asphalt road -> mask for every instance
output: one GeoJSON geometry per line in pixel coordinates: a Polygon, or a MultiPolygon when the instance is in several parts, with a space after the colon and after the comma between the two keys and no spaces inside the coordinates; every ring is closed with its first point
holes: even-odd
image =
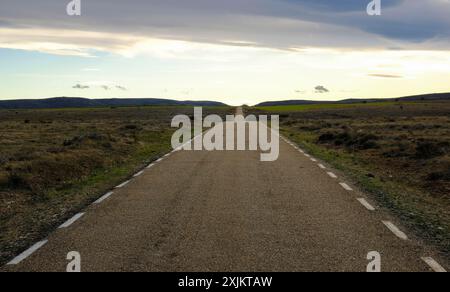
{"type": "Polygon", "coordinates": [[[318,271],[366,271],[368,253],[374,251],[381,254],[381,271],[432,271],[433,262],[426,263],[422,258],[431,257],[447,268],[432,249],[410,234],[386,211],[380,208],[364,194],[360,192],[339,173],[281,140],[279,160],[272,162],[261,162],[259,151],[177,151],[164,158],[126,184],[83,211],[84,215],[69,222],[50,236],[45,244],[16,258],[14,264],[2,268],[7,271],[66,271],[68,252],[75,251],[81,254],[81,271],[318,271]]]}

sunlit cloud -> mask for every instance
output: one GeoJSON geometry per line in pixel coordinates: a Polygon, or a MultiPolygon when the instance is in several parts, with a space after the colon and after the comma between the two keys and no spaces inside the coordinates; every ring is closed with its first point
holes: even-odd
{"type": "Polygon", "coordinates": [[[399,75],[385,74],[379,74],[381,73],[375,74],[376,73],[372,74],[367,74],[372,77],[385,78],[402,78],[404,77],[399,75]]]}

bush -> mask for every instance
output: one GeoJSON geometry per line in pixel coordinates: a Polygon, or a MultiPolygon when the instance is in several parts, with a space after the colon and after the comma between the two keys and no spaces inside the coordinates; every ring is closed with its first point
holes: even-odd
{"type": "Polygon", "coordinates": [[[129,124],[124,126],[120,129],[125,130],[140,130],[143,128],[135,124],[129,124]]]}
{"type": "Polygon", "coordinates": [[[16,188],[22,188],[29,189],[29,186],[26,181],[22,176],[17,173],[13,172],[14,173],[9,173],[8,182],[9,187],[16,188]]]}
{"type": "Polygon", "coordinates": [[[426,179],[429,181],[440,181],[444,180],[446,181],[450,181],[450,166],[449,168],[443,171],[441,171],[433,172],[427,175],[426,179]]]}
{"type": "Polygon", "coordinates": [[[438,142],[426,141],[422,141],[417,143],[416,148],[416,152],[415,157],[418,159],[429,159],[441,156],[447,153],[449,147],[449,143],[445,142],[438,142]]]}
{"type": "Polygon", "coordinates": [[[91,133],[87,135],[76,136],[70,139],[68,139],[63,142],[63,146],[68,146],[79,145],[83,143],[87,139],[95,141],[103,141],[108,140],[108,137],[104,135],[96,133],[91,133]]]}
{"type": "Polygon", "coordinates": [[[352,133],[348,131],[338,133],[334,132],[327,132],[319,136],[318,143],[327,144],[333,144],[336,146],[344,146],[348,148],[354,149],[363,150],[371,149],[379,147],[376,141],[379,139],[376,135],[363,133],[352,133]]]}
{"type": "Polygon", "coordinates": [[[335,140],[336,136],[336,134],[332,132],[327,132],[319,136],[318,141],[320,143],[327,143],[335,140]]]}

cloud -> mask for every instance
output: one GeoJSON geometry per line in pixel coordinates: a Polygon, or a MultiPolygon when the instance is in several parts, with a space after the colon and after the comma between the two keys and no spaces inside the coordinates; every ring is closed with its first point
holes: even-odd
{"type": "Polygon", "coordinates": [[[328,89],[323,86],[320,85],[315,87],[315,92],[318,93],[328,93],[329,91],[328,89]]]}
{"type": "Polygon", "coordinates": [[[91,88],[89,86],[80,84],[77,84],[75,85],[71,88],[76,89],[80,89],[82,90],[91,88]]]}
{"type": "MultiPolygon", "coordinates": [[[[101,0],[90,0],[88,4],[82,4],[83,17],[68,17],[65,13],[65,5],[61,5],[60,0],[22,1],[12,0],[2,0],[2,8],[0,12],[0,47],[31,50],[63,55],[92,56],[94,50],[122,53],[152,39],[217,44],[241,47],[261,47],[286,50],[297,48],[326,47],[348,49],[374,48],[375,49],[395,47],[403,49],[437,49],[450,50],[450,2],[442,0],[383,0],[383,15],[378,17],[369,17],[366,13],[366,6],[370,0],[245,0],[212,1],[207,0],[172,1],[110,0],[107,4],[101,0]]],[[[145,46],[146,50],[152,49],[153,45],[145,46]]]]}
{"type": "Polygon", "coordinates": [[[99,88],[104,90],[107,91],[114,89],[125,91],[127,91],[127,87],[120,85],[115,85],[114,83],[107,81],[91,81],[89,82],[79,83],[72,87],[75,89],[90,89],[99,88]]]}
{"type": "Polygon", "coordinates": [[[371,77],[384,78],[402,78],[404,77],[400,75],[386,74],[369,74],[367,75],[371,77]]]}
{"type": "MultiPolygon", "coordinates": [[[[367,5],[371,0],[364,1],[360,0],[343,0],[339,1],[333,0],[282,0],[294,4],[301,5],[308,8],[317,10],[321,11],[336,12],[344,12],[365,11],[367,5]]],[[[394,6],[401,4],[405,0],[382,0],[382,6],[386,8],[394,6]]]]}

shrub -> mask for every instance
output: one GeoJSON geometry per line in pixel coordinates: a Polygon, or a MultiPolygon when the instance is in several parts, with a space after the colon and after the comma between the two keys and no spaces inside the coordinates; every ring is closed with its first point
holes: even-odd
{"type": "Polygon", "coordinates": [[[121,128],[124,130],[140,130],[141,128],[140,126],[133,124],[127,124],[129,125],[125,125],[125,126],[121,128]]]}
{"type": "Polygon", "coordinates": [[[348,148],[362,150],[372,149],[378,147],[377,140],[379,139],[376,135],[363,133],[352,133],[348,131],[344,131],[339,133],[333,132],[327,132],[319,136],[318,143],[324,143],[333,144],[336,146],[344,146],[348,148]]]}
{"type": "Polygon", "coordinates": [[[327,132],[319,136],[318,141],[320,143],[327,143],[335,140],[336,136],[336,134],[332,132],[327,132]]]}
{"type": "Polygon", "coordinates": [[[450,181],[450,167],[443,171],[441,171],[433,172],[427,175],[426,179],[429,181],[439,181],[441,180],[450,181]]]}
{"type": "Polygon", "coordinates": [[[416,148],[416,152],[415,157],[418,159],[429,159],[441,156],[447,153],[448,152],[449,144],[448,142],[439,142],[425,141],[421,141],[417,143],[416,148]]]}

